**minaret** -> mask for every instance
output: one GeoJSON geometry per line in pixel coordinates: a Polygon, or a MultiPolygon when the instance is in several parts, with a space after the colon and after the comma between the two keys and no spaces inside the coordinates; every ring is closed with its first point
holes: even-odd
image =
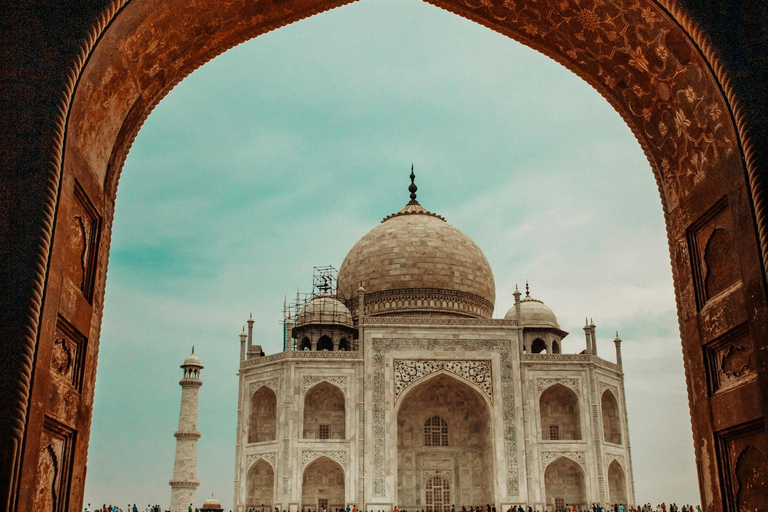
{"type": "Polygon", "coordinates": [[[178,429],[174,434],[177,440],[173,477],[169,484],[172,486],[170,512],[188,512],[190,504],[195,509],[195,501],[196,489],[199,484],[196,477],[197,455],[197,442],[201,435],[198,429],[198,397],[199,389],[202,384],[200,377],[200,371],[204,368],[201,364],[200,360],[194,353],[194,346],[192,352],[185,360],[181,367],[183,371],[183,377],[179,383],[182,388],[181,402],[178,429]]]}

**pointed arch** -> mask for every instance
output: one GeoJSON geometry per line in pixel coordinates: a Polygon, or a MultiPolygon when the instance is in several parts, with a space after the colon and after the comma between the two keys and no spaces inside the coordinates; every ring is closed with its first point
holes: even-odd
{"type": "Polygon", "coordinates": [[[274,500],[275,485],[274,468],[265,458],[260,458],[253,463],[247,472],[246,495],[246,508],[249,510],[253,509],[262,512],[271,512],[273,508],[274,500]]]}
{"type": "Polygon", "coordinates": [[[272,441],[276,440],[277,412],[277,397],[275,392],[269,386],[263,385],[251,395],[250,402],[250,408],[248,438],[249,443],[272,441]]]}
{"type": "Polygon", "coordinates": [[[305,392],[303,412],[303,439],[344,439],[346,434],[346,401],[344,392],[337,386],[327,381],[322,381],[313,385],[305,392]]]}
{"type": "Polygon", "coordinates": [[[539,409],[541,428],[541,439],[548,441],[571,440],[582,440],[580,409],[578,396],[573,390],[559,383],[555,383],[543,391],[539,399],[539,409]]]}
{"type": "Polygon", "coordinates": [[[396,410],[397,438],[397,489],[396,500],[401,509],[425,510],[428,506],[423,475],[436,466],[455,468],[453,475],[453,500],[457,503],[489,503],[493,501],[495,480],[495,457],[490,403],[483,393],[460,377],[452,373],[439,371],[423,378],[413,384],[402,394],[396,410]],[[429,440],[424,439],[429,429],[429,440]]]}
{"type": "Polygon", "coordinates": [[[611,504],[620,504],[627,505],[626,482],[625,472],[618,461],[614,459],[610,464],[608,468],[609,498],[611,504]]]}
{"type": "Polygon", "coordinates": [[[535,338],[531,344],[531,354],[547,353],[547,346],[544,340],[540,338],[535,338]]]}
{"type": "Polygon", "coordinates": [[[345,492],[345,470],[339,463],[325,456],[321,456],[309,463],[304,469],[302,475],[302,496],[301,511],[310,508],[319,512],[325,506],[329,512],[345,506],[346,499],[345,492]]]}
{"type": "Polygon", "coordinates": [[[603,433],[605,442],[617,444],[622,444],[621,422],[620,419],[618,402],[611,389],[606,389],[601,396],[601,408],[603,433]]]}
{"type": "Polygon", "coordinates": [[[567,506],[575,506],[580,510],[587,508],[585,475],[582,466],[568,457],[562,456],[547,465],[544,476],[546,508],[550,510],[557,510],[567,506]]]}

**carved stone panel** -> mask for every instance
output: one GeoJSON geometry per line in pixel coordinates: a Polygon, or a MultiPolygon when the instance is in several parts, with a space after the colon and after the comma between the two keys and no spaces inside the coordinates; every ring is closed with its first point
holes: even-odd
{"type": "Polygon", "coordinates": [[[326,457],[337,462],[346,470],[347,466],[347,451],[303,451],[301,455],[302,471],[310,463],[316,459],[322,457],[326,457]]]}
{"type": "Polygon", "coordinates": [[[249,396],[256,392],[260,388],[263,386],[267,386],[268,387],[277,394],[278,390],[279,379],[276,377],[274,378],[256,382],[249,383],[249,396]]]}
{"type": "Polygon", "coordinates": [[[420,379],[437,371],[442,370],[455,374],[475,384],[492,400],[493,395],[491,360],[394,360],[394,392],[396,401],[405,389],[420,379]]]}
{"type": "Polygon", "coordinates": [[[702,308],[709,300],[723,292],[741,280],[737,259],[732,249],[732,240],[733,226],[727,199],[723,198],[688,229],[687,235],[698,307],[702,308]]]}
{"type": "Polygon", "coordinates": [[[501,357],[500,363],[504,427],[503,438],[506,463],[506,479],[508,496],[517,496],[519,492],[519,472],[517,456],[517,435],[514,405],[514,381],[512,357],[509,341],[505,340],[408,339],[373,339],[372,343],[373,347],[373,406],[373,496],[383,496],[385,491],[385,460],[384,447],[386,443],[385,422],[386,407],[385,398],[385,353],[389,351],[410,350],[445,350],[478,351],[486,354],[490,351],[497,352],[501,357]]]}
{"type": "Polygon", "coordinates": [[[54,421],[46,419],[42,436],[36,474],[37,478],[35,485],[34,500],[34,510],[42,512],[65,512],[68,508],[68,499],[71,476],[71,464],[74,445],[73,441],[74,435],[72,431],[54,421]]]}
{"type": "Polygon", "coordinates": [[[758,420],[717,434],[718,456],[724,496],[724,511],[729,512],[756,512],[768,510],[768,495],[765,491],[765,483],[768,476],[768,441],[765,434],[765,428],[762,420],[758,420]]]}
{"type": "Polygon", "coordinates": [[[271,465],[274,471],[276,463],[276,452],[268,452],[266,453],[248,455],[246,459],[246,468],[249,470],[251,466],[259,460],[262,459],[266,461],[271,465]]]}
{"type": "Polygon", "coordinates": [[[68,322],[60,316],[57,321],[56,332],[53,344],[50,367],[51,373],[57,380],[66,382],[79,392],[81,391],[86,344],[86,337],[81,334],[68,322]]]}
{"type": "Polygon", "coordinates": [[[582,468],[586,468],[585,457],[584,452],[574,452],[570,451],[566,452],[556,451],[547,451],[541,453],[542,468],[545,469],[552,462],[562,457],[568,458],[578,463],[582,468]]]}
{"type": "Polygon", "coordinates": [[[730,389],[748,382],[752,382],[756,377],[754,345],[746,323],[733,329],[722,336],[705,345],[704,349],[707,367],[708,381],[711,394],[730,389]]]}
{"type": "Polygon", "coordinates": [[[554,384],[560,384],[573,390],[578,395],[580,395],[580,383],[578,378],[538,378],[536,381],[536,387],[537,393],[540,393],[554,384]]]}
{"type": "Polygon", "coordinates": [[[101,218],[93,205],[80,185],[76,181],[74,193],[73,209],[69,219],[70,225],[70,235],[67,241],[69,252],[74,256],[68,260],[73,263],[69,269],[69,275],[72,280],[80,289],[84,297],[91,303],[93,292],[99,236],[101,225],[101,218]]]}
{"type": "Polygon", "coordinates": [[[347,390],[347,384],[348,380],[346,376],[328,376],[306,375],[303,378],[303,390],[305,391],[312,386],[320,382],[326,381],[338,387],[346,394],[347,390]]]}

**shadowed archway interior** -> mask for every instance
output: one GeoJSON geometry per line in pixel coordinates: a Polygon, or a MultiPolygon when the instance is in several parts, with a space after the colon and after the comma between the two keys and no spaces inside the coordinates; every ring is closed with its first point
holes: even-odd
{"type": "MultiPolygon", "coordinates": [[[[743,502],[757,510],[767,504],[752,476],[768,474],[764,454],[768,452],[764,420],[768,400],[759,390],[768,388],[765,341],[767,334],[761,183],[756,177],[743,127],[737,125],[728,86],[697,27],[674,5],[643,1],[482,2],[436,0],[434,4],[477,22],[541,51],[578,74],[602,93],[628,123],[648,157],[660,188],[669,239],[702,493],[705,506],[735,511],[743,502]]],[[[13,320],[7,328],[17,343],[8,347],[7,371],[3,381],[9,413],[3,436],[3,502],[13,509],[28,510],[66,502],[73,511],[81,504],[114,203],[120,171],[137,131],[158,101],[177,83],[198,66],[241,41],[344,3],[331,1],[293,0],[240,3],[222,1],[204,5],[172,0],[160,4],[144,0],[114,2],[92,19],[90,35],[79,42],[80,55],[69,49],[73,64],[62,86],[62,101],[51,109],[44,132],[54,156],[40,158],[39,184],[25,183],[37,212],[26,221],[30,229],[18,235],[19,258],[31,261],[28,271],[18,274],[20,296],[8,302],[13,320]],[[52,364],[56,342],[74,352],[73,367],[52,364]],[[49,467],[68,468],[67,472],[42,470],[49,467]],[[66,407],[56,398],[67,394],[66,407]]]]}

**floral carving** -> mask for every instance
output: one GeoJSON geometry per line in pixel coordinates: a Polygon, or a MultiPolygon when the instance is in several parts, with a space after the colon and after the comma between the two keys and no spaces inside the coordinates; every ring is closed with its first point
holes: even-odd
{"type": "Polygon", "coordinates": [[[725,156],[737,151],[736,136],[727,117],[722,95],[710,78],[707,66],[689,45],[680,40],[680,30],[657,5],[631,0],[542,0],[525,2],[512,0],[447,0],[458,12],[470,10],[473,16],[495,20],[500,30],[507,29],[516,34],[516,38],[579,70],[579,76],[591,76],[621,108],[654,154],[669,209],[674,209],[682,198],[714,167],[721,164],[725,156]]]}
{"type": "Polygon", "coordinates": [[[301,456],[302,470],[310,463],[320,457],[326,457],[337,462],[346,470],[348,457],[346,451],[304,451],[301,456]]]}
{"type": "Polygon", "coordinates": [[[542,465],[544,469],[552,462],[562,457],[568,458],[579,464],[584,469],[586,465],[584,452],[576,452],[572,451],[564,452],[555,451],[549,452],[542,452],[541,457],[542,465]]]}
{"type": "Polygon", "coordinates": [[[55,372],[64,377],[71,380],[74,360],[74,350],[76,350],[76,345],[65,337],[61,336],[54,340],[51,363],[52,368],[55,372]]]}
{"type": "Polygon", "coordinates": [[[249,395],[251,395],[263,386],[266,386],[273,390],[277,395],[278,391],[278,386],[279,380],[276,376],[275,378],[254,382],[249,383],[248,390],[249,388],[249,395]]]}
{"type": "Polygon", "coordinates": [[[608,453],[605,456],[605,468],[609,468],[610,465],[615,459],[618,463],[624,471],[625,467],[626,469],[624,455],[608,453]]]}
{"type": "Polygon", "coordinates": [[[249,470],[253,464],[262,459],[269,463],[274,470],[276,461],[276,456],[275,452],[270,452],[266,453],[248,455],[246,459],[246,469],[249,470]]]}
{"type": "Polygon", "coordinates": [[[536,387],[537,393],[541,393],[542,391],[555,384],[560,384],[573,390],[577,395],[580,394],[580,383],[578,378],[540,378],[536,380],[536,387]]]}
{"type": "Polygon", "coordinates": [[[335,385],[341,389],[345,394],[347,391],[347,382],[348,380],[346,376],[325,376],[309,375],[305,375],[303,379],[303,389],[306,390],[315,384],[325,381],[335,385]]]}
{"type": "Polygon", "coordinates": [[[493,398],[492,373],[491,360],[466,360],[462,361],[452,360],[394,360],[394,392],[396,401],[405,389],[417,381],[437,371],[443,370],[459,376],[475,384],[491,399],[493,398]]]}

